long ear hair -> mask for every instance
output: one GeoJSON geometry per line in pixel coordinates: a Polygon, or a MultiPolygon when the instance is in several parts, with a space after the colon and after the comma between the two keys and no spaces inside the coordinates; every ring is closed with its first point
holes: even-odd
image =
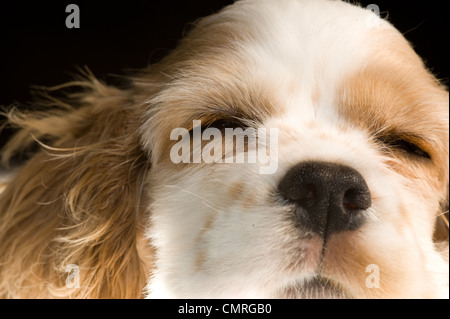
{"type": "Polygon", "coordinates": [[[128,91],[104,85],[88,73],[84,78],[53,89],[69,88],[73,91],[66,100],[52,98],[47,90],[39,105],[46,105],[46,110],[28,113],[9,110],[6,114],[11,126],[21,128],[2,151],[2,159],[5,163],[15,154],[36,141],[40,145],[40,149],[19,171],[0,196],[0,297],[140,298],[151,270],[151,250],[143,241],[143,229],[146,225],[146,174],[151,167],[147,157],[140,147],[139,139],[136,132],[139,126],[139,112],[128,91]]]}

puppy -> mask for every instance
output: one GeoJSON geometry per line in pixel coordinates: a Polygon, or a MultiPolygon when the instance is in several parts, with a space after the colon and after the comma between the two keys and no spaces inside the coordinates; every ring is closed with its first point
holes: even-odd
{"type": "Polygon", "coordinates": [[[444,215],[448,205],[449,163],[448,92],[428,71],[403,36],[393,26],[370,11],[345,2],[324,0],[242,0],[200,21],[169,57],[136,75],[126,90],[102,84],[86,71],[83,79],[53,89],[75,86],[64,100],[47,95],[39,104],[48,106],[47,110],[30,114],[12,110],[8,112],[9,123],[20,129],[1,153],[4,161],[36,142],[41,149],[10,179],[0,198],[0,296],[16,298],[76,297],[89,298],[448,298],[448,223],[444,215]]]}

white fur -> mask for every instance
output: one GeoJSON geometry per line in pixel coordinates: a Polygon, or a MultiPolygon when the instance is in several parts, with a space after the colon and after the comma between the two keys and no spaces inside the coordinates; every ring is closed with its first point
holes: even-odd
{"type": "MultiPolygon", "coordinates": [[[[380,19],[376,27],[367,23],[372,14],[362,8],[338,1],[318,0],[247,0],[238,2],[211,19],[240,18],[256,36],[246,42],[237,43],[238,53],[247,61],[245,81],[272,89],[282,113],[264,122],[264,127],[277,127],[279,131],[279,169],[274,175],[260,175],[257,164],[188,165],[177,172],[155,162],[150,178],[152,190],[151,222],[146,234],[157,249],[156,269],[147,288],[149,297],[166,298],[273,298],[285,287],[306,281],[315,275],[315,257],[311,255],[317,244],[310,240],[303,240],[287,217],[287,208],[271,200],[271,195],[288,169],[297,163],[308,160],[325,161],[347,165],[361,173],[372,193],[378,194],[371,207],[366,213],[368,220],[362,231],[367,235],[360,240],[373,249],[383,250],[385,254],[394,256],[405,247],[420,247],[424,250],[404,252],[404,256],[414,263],[421,263],[425,253],[440,267],[445,267],[444,261],[429,247],[431,227],[412,227],[402,234],[396,226],[400,207],[412,210],[429,211],[427,204],[405,191],[409,181],[383,165],[383,156],[370,141],[366,133],[353,127],[338,115],[335,92],[345,77],[369,63],[375,45],[371,41],[372,35],[382,29],[396,32],[390,24],[380,19]],[[232,199],[227,189],[235,182],[243,184],[241,196],[232,199]],[[312,100],[314,90],[321,94],[318,102],[312,100]],[[297,263],[297,269],[286,269],[286,264],[297,263]],[[346,131],[339,129],[343,125],[352,128],[346,131]],[[244,205],[250,198],[253,205],[244,205]]],[[[143,134],[143,144],[150,149],[156,134],[149,131],[143,134]]],[[[412,283],[411,297],[420,296],[422,287],[412,283]]],[[[444,288],[435,292],[438,297],[448,295],[444,288]]]]}

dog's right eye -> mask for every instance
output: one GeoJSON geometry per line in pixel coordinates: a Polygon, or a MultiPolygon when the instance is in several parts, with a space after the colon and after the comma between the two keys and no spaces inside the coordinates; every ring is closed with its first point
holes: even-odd
{"type": "Polygon", "coordinates": [[[243,122],[238,119],[234,118],[230,118],[226,119],[218,119],[211,122],[205,125],[202,125],[202,130],[209,128],[216,128],[222,131],[226,129],[226,128],[230,128],[234,129],[237,128],[241,128],[245,129],[247,127],[243,122]]]}

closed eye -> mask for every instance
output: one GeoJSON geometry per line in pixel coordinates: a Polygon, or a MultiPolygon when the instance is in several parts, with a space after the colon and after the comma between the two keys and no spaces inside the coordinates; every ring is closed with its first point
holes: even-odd
{"type": "Polygon", "coordinates": [[[412,155],[421,157],[429,159],[431,159],[431,156],[419,146],[413,143],[409,142],[405,140],[400,140],[395,142],[392,146],[393,146],[399,149],[412,155]]]}
{"type": "Polygon", "coordinates": [[[417,138],[411,138],[395,136],[390,135],[385,137],[378,138],[385,146],[392,150],[396,152],[401,152],[405,155],[411,156],[414,158],[431,159],[430,154],[421,147],[418,142],[412,140],[417,140],[417,138]]]}
{"type": "Polygon", "coordinates": [[[248,127],[243,122],[236,118],[225,118],[221,119],[217,119],[206,125],[202,125],[202,129],[211,128],[216,128],[222,131],[226,129],[227,128],[233,128],[231,129],[238,128],[244,128],[248,127]]]}

